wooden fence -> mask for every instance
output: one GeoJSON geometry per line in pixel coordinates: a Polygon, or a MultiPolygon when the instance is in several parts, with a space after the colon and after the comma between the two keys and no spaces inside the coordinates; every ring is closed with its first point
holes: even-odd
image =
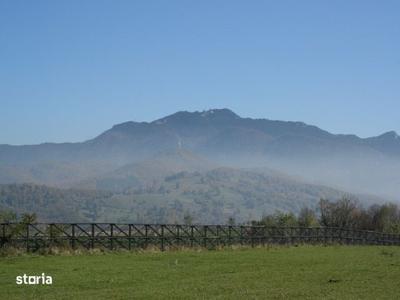
{"type": "Polygon", "coordinates": [[[211,249],[222,246],[239,245],[247,245],[252,246],[272,244],[332,244],[336,243],[343,244],[372,245],[400,245],[400,235],[382,233],[378,232],[325,227],[308,228],[296,227],[233,226],[221,225],[134,224],[92,223],[40,223],[36,224],[4,223],[0,225],[0,247],[4,248],[9,247],[22,248],[28,251],[36,251],[43,248],[56,247],[84,248],[91,249],[95,248],[118,249],[136,249],[152,247],[156,247],[163,251],[170,248],[189,247],[201,247],[211,249]]]}

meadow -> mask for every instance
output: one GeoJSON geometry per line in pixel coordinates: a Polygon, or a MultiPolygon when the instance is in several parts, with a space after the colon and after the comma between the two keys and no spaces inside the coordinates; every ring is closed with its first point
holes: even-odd
{"type": "Polygon", "coordinates": [[[400,248],[385,246],[293,246],[289,247],[240,248],[209,251],[203,250],[185,250],[161,252],[155,251],[133,252],[89,252],[78,254],[41,255],[27,254],[0,257],[0,299],[396,299],[400,293],[400,248]],[[16,276],[25,274],[38,275],[44,273],[53,277],[53,285],[16,285],[16,276]]]}

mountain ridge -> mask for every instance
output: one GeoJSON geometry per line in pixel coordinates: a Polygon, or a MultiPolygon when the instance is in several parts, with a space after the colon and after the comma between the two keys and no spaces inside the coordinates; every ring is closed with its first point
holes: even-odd
{"type": "Polygon", "coordinates": [[[321,180],[323,184],[336,186],[352,192],[377,194],[399,199],[400,179],[391,174],[400,174],[400,139],[395,131],[390,131],[377,137],[361,138],[355,135],[333,134],[318,127],[301,122],[243,118],[232,111],[226,108],[192,112],[181,111],[150,122],[139,122],[129,121],[115,125],[92,139],[77,143],[48,143],[37,145],[16,146],[0,145],[0,183],[21,182],[32,177],[34,183],[68,185],[104,174],[109,174],[126,166],[153,159],[161,153],[185,150],[216,164],[241,168],[259,166],[265,166],[288,174],[302,177],[307,181],[321,180]]]}
{"type": "Polygon", "coordinates": [[[184,114],[188,116],[204,116],[223,113],[232,115],[236,119],[259,121],[265,121],[272,122],[285,123],[299,126],[300,127],[312,127],[316,129],[332,135],[332,136],[343,137],[353,137],[361,140],[365,140],[387,136],[393,137],[396,139],[400,139],[400,137],[395,130],[390,130],[379,135],[362,138],[357,135],[353,134],[341,134],[343,133],[334,134],[320,128],[320,127],[300,121],[280,120],[276,120],[265,118],[256,118],[242,117],[238,115],[231,110],[226,108],[220,109],[211,109],[207,110],[190,112],[191,111],[179,111],[175,113],[169,115],[152,121],[144,121],[140,122],[132,121],[128,121],[112,125],[110,129],[105,131],[97,136],[87,140],[76,142],[44,142],[36,144],[30,144],[14,145],[5,143],[1,143],[0,146],[3,147],[7,146],[10,147],[44,146],[47,145],[61,145],[82,144],[93,140],[100,136],[107,131],[116,129],[121,126],[136,125],[148,125],[153,124],[158,125],[163,124],[169,119],[181,114],[184,114]]]}

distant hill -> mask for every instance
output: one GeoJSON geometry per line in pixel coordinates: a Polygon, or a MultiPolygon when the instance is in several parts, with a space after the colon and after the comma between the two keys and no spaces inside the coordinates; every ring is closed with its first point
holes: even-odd
{"type": "Polygon", "coordinates": [[[80,188],[105,190],[119,192],[129,189],[138,188],[164,180],[164,177],[180,172],[185,171],[189,172],[209,170],[217,166],[206,159],[189,151],[179,149],[175,151],[167,151],[161,152],[151,158],[139,162],[127,164],[115,170],[75,183],[74,186],[80,188]]]}
{"type": "MultiPolygon", "coordinates": [[[[219,168],[201,172],[190,172],[184,171],[172,174],[144,185],[134,185],[121,186],[113,192],[76,189],[60,189],[41,185],[21,184],[0,185],[0,210],[13,210],[20,214],[27,212],[37,214],[40,221],[55,222],[102,222],[183,223],[185,215],[190,215],[194,222],[216,224],[227,222],[229,218],[233,218],[238,222],[245,222],[255,219],[259,219],[264,214],[278,211],[285,211],[298,212],[303,206],[315,207],[320,198],[337,199],[345,195],[345,192],[322,186],[308,184],[279,175],[272,171],[261,173],[249,170],[240,170],[229,168],[219,168]]],[[[359,199],[369,202],[381,202],[378,198],[363,197],[359,199]]]]}

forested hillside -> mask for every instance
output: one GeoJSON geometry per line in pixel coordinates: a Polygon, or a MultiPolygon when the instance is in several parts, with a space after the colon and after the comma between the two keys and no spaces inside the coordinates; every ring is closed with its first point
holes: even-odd
{"type": "MultiPolygon", "coordinates": [[[[208,171],[200,172],[179,172],[142,186],[124,189],[116,192],[93,190],[60,189],[29,184],[0,185],[0,207],[4,210],[13,210],[19,213],[36,213],[40,221],[58,221],[71,222],[76,221],[158,223],[181,223],[185,222],[202,223],[225,223],[233,219],[237,222],[245,222],[260,218],[264,215],[277,211],[298,213],[302,207],[315,208],[320,198],[335,199],[342,197],[345,193],[334,189],[322,186],[307,184],[286,177],[246,170],[240,170],[229,168],[219,168],[208,171]]],[[[369,201],[373,199],[366,198],[362,200],[369,201]]]]}
{"type": "Polygon", "coordinates": [[[111,197],[111,193],[85,190],[61,189],[41,185],[25,184],[11,184],[9,185],[0,185],[0,209],[4,211],[12,211],[18,214],[31,213],[35,213],[40,221],[47,222],[73,222],[94,220],[96,216],[97,207],[101,207],[111,197]]]}

